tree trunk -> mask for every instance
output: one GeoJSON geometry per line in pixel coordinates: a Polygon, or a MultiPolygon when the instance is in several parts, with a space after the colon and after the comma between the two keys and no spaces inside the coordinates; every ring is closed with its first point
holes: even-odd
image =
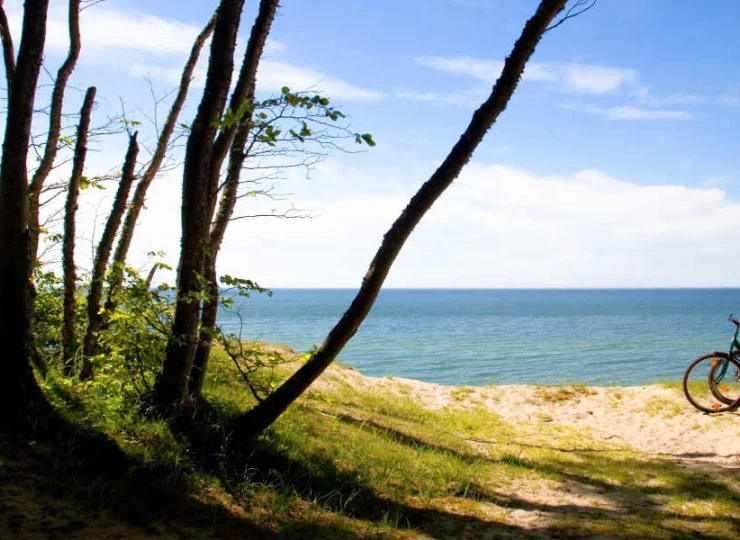
{"type": "Polygon", "coordinates": [[[203,303],[201,315],[199,340],[190,376],[189,391],[193,397],[200,397],[208,365],[213,337],[216,326],[218,310],[218,286],[216,262],[228,224],[236,204],[241,169],[246,157],[244,149],[250,132],[251,116],[240,125],[233,142],[230,153],[228,170],[223,192],[219,206],[219,210],[210,233],[208,251],[205,258],[204,277],[207,283],[208,294],[203,303]]]}
{"type": "Polygon", "coordinates": [[[93,368],[90,358],[98,353],[98,333],[102,320],[100,308],[106,269],[115,238],[119,229],[128,200],[130,190],[135,178],[135,168],[139,149],[137,141],[137,132],[129,137],[129,144],[123,167],[121,178],[110,215],[108,219],[96,253],[89,291],[87,297],[87,326],[83,343],[83,363],[80,378],[84,380],[91,378],[93,374],[93,368]]]}
{"type": "Polygon", "coordinates": [[[123,271],[132,240],[139,215],[145,204],[147,191],[161,167],[166,155],[167,149],[181,111],[185,103],[194,72],[203,46],[213,31],[216,19],[215,14],[194,41],[189,58],[185,65],[178,88],[178,92],[171,107],[160,135],[151,161],[142,174],[134,193],[133,198],[127,212],[121,234],[115,252],[111,266],[108,295],[105,304],[105,312],[109,318],[116,308],[114,297],[123,282],[123,271]]]}
{"type": "Polygon", "coordinates": [[[180,261],[178,267],[177,296],[172,331],[167,347],[165,361],[154,386],[154,403],[163,412],[178,408],[186,398],[189,375],[197,342],[200,305],[201,274],[207,245],[210,221],[208,214],[210,194],[215,192],[211,173],[211,156],[218,125],[225,107],[232,75],[237,32],[243,7],[244,0],[222,0],[219,6],[212,40],[209,64],[203,96],[187,142],[183,176],[182,233],[180,261]]]}
{"type": "Polygon", "coordinates": [[[36,260],[40,234],[40,199],[43,186],[53,167],[58,148],[58,142],[61,130],[64,95],[68,81],[74,70],[81,51],[81,43],[79,23],[80,0],[69,0],[68,27],[70,43],[67,57],[58,71],[53,88],[49,115],[49,127],[42,159],[32,179],[29,189],[29,198],[28,219],[30,235],[29,255],[32,263],[36,260]]]}
{"type": "Polygon", "coordinates": [[[489,97],[474,114],[467,128],[441,165],[430,178],[416,193],[386,234],[364,278],[359,291],[348,309],[317,350],[288,380],[262,402],[235,421],[235,439],[242,441],[250,440],[272,424],[310,385],[332,362],[355,333],[369,312],[395,259],[414,228],[439,197],[451,184],[468,161],[490,127],[505,108],[517,85],[526,64],[537,44],[553,19],[563,8],[567,0],[542,0],[535,14],[526,24],[510,55],[506,60],[501,76],[496,82],[489,97]]]}
{"type": "MultiPolygon", "coordinates": [[[[229,162],[226,179],[217,217],[210,231],[208,249],[205,258],[203,275],[206,281],[207,293],[203,303],[200,321],[200,335],[190,375],[189,388],[190,394],[194,397],[200,397],[205,377],[218,311],[218,287],[216,263],[227,225],[232,215],[236,200],[241,170],[245,157],[244,149],[252,126],[252,111],[248,109],[243,118],[220,133],[214,145],[214,155],[211,165],[211,174],[218,177],[225,155],[229,151],[229,162]]],[[[259,63],[278,5],[278,0],[262,0],[257,17],[252,29],[237,83],[232,94],[230,106],[232,111],[236,111],[245,103],[253,103],[256,84],[256,76],[259,63]]],[[[209,209],[209,223],[214,215],[217,197],[212,196],[209,209]]]]}
{"type": "Polygon", "coordinates": [[[215,254],[207,253],[203,275],[206,281],[206,289],[207,297],[204,299],[200,319],[200,330],[198,343],[189,377],[189,384],[188,389],[191,397],[197,398],[201,396],[211,349],[214,331],[215,331],[218,312],[218,296],[219,292],[216,267],[215,254]]]}
{"type": "Polygon", "coordinates": [[[8,102],[2,156],[0,163],[0,342],[2,346],[2,367],[3,375],[0,379],[0,425],[4,430],[34,428],[38,422],[51,413],[51,408],[36,383],[29,359],[31,339],[29,283],[30,267],[28,228],[28,182],[26,169],[35,96],[45,40],[48,0],[25,0],[22,33],[17,62],[8,102]]]}
{"type": "Polygon", "coordinates": [[[74,255],[76,228],[75,222],[81,181],[83,174],[87,150],[87,141],[91,114],[96,92],[96,87],[89,87],[86,93],[81,111],[80,122],[77,131],[77,139],[74,154],[72,172],[69,183],[65,208],[64,227],[64,235],[62,249],[62,263],[64,288],[63,311],[63,318],[61,330],[62,344],[62,358],[65,374],[69,376],[73,373],[78,341],[76,336],[75,321],[76,268],[74,261],[74,255]]]}

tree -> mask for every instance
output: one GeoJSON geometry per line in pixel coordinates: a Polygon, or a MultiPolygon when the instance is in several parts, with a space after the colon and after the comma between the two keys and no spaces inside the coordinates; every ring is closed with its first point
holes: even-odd
{"type": "MultiPolygon", "coordinates": [[[[197,345],[202,285],[202,277],[221,166],[233,141],[240,119],[235,122],[222,122],[234,65],[236,37],[243,7],[243,0],[222,0],[218,8],[211,46],[210,57],[203,96],[187,142],[183,175],[182,234],[180,261],[178,266],[177,295],[173,325],[162,370],[154,386],[154,402],[161,409],[177,408],[187,399],[189,378],[197,345]]],[[[253,93],[257,67],[278,5],[278,0],[262,0],[230,104],[232,113],[241,110],[251,88],[253,93]]]]}
{"type": "MultiPolygon", "coordinates": [[[[108,293],[104,309],[105,317],[109,318],[116,309],[114,298],[123,281],[123,271],[134,234],[139,215],[144,207],[148,190],[164,162],[169,144],[175,130],[179,116],[185,103],[193,76],[202,48],[214,29],[216,18],[215,13],[195,40],[183,70],[177,92],[157,141],[154,153],[149,163],[141,173],[132,199],[129,205],[110,269],[108,283],[108,293]]],[[[90,323],[86,331],[84,355],[88,357],[96,354],[98,325],[89,318],[90,323]]],[[[97,306],[94,298],[88,300],[88,312],[98,314],[100,310],[99,299],[97,306]]],[[[105,326],[105,321],[100,321],[100,326],[105,326]]],[[[93,275],[93,283],[97,282],[93,275]]]]}
{"type": "Polygon", "coordinates": [[[236,439],[242,441],[250,440],[272,424],[326,369],[356,332],[370,310],[394,261],[414,228],[434,203],[458,176],[487,132],[505,108],[514,92],[526,65],[542,36],[548,29],[553,20],[563,9],[567,0],[541,0],[536,13],[526,24],[510,55],[506,59],[503,70],[487,100],[476,110],[468,126],[450,152],[436,171],[419,189],[385,235],[382,242],[371,263],[358,292],[350,306],[322,343],[304,364],[273,393],[238,419],[234,426],[236,439]]]}
{"type": "Polygon", "coordinates": [[[74,70],[81,51],[81,41],[79,19],[81,0],[70,0],[68,7],[68,28],[70,45],[66,59],[60,67],[53,86],[49,115],[49,125],[42,159],[32,178],[29,188],[28,218],[29,236],[29,255],[33,263],[36,258],[41,230],[39,213],[41,204],[41,196],[44,185],[53,167],[57,155],[62,119],[64,97],[68,82],[74,70]]]}
{"type": "Polygon", "coordinates": [[[75,220],[78,207],[78,199],[87,151],[87,143],[90,120],[96,92],[96,87],[90,87],[86,92],[81,112],[80,122],[78,127],[72,172],[68,188],[64,222],[63,255],[64,298],[63,317],[61,333],[62,337],[62,357],[65,373],[71,374],[74,367],[74,359],[77,347],[77,338],[75,328],[75,300],[77,275],[74,259],[76,225],[75,220]]]}
{"type": "MultiPolygon", "coordinates": [[[[299,212],[289,210],[284,213],[276,213],[233,217],[242,185],[248,188],[241,196],[269,195],[269,190],[262,189],[260,174],[273,177],[286,168],[303,167],[309,169],[326,155],[326,150],[346,150],[337,142],[351,138],[358,144],[375,145],[371,135],[355,133],[347,126],[336,123],[347,117],[340,110],[330,105],[330,100],[322,95],[300,92],[294,93],[287,87],[283,87],[279,96],[253,102],[238,127],[230,151],[227,169],[220,193],[218,209],[210,229],[208,249],[206,253],[203,277],[205,282],[200,322],[200,337],[190,375],[189,392],[194,399],[200,397],[209,360],[212,340],[219,331],[216,326],[220,298],[217,271],[217,261],[227,228],[232,219],[251,217],[299,218],[307,216],[299,212]],[[245,168],[258,177],[242,178],[245,168]]],[[[248,295],[251,291],[266,292],[251,280],[241,280],[227,276],[221,280],[224,284],[236,286],[241,295],[248,295]]]]}
{"type": "Polygon", "coordinates": [[[114,200],[112,209],[107,221],[96,252],[87,298],[87,326],[83,346],[83,363],[80,376],[83,380],[91,378],[93,374],[93,369],[90,357],[97,353],[97,334],[101,324],[100,306],[106,268],[120,224],[126,209],[130,190],[134,182],[136,162],[139,150],[136,131],[129,136],[129,143],[118,188],[114,200]]]}
{"type": "Polygon", "coordinates": [[[41,418],[50,413],[50,407],[36,383],[29,359],[32,342],[30,323],[31,300],[29,295],[30,265],[28,218],[28,181],[26,167],[36,91],[45,42],[48,0],[25,0],[21,40],[15,67],[8,64],[9,34],[3,33],[3,44],[5,52],[6,72],[12,73],[4,139],[0,167],[0,342],[3,348],[3,376],[0,380],[0,421],[5,427],[30,428],[41,418]]]}

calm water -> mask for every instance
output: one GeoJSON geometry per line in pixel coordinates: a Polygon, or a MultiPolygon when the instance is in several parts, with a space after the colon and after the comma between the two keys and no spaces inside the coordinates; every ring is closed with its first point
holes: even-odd
{"type": "MultiPolygon", "coordinates": [[[[726,319],[731,312],[740,313],[740,289],[574,290],[414,290],[391,289],[383,291],[367,319],[338,359],[366,374],[376,376],[390,375],[453,385],[474,385],[520,383],[550,384],[576,382],[635,385],[680,378],[690,360],[709,350],[728,350],[733,327],[726,319]]],[[[272,298],[260,295],[238,301],[243,338],[285,343],[302,352],[321,342],[355,296],[352,290],[282,290],[276,290],[272,298]]],[[[226,331],[239,332],[239,320],[234,313],[223,312],[219,321],[226,331]]]]}

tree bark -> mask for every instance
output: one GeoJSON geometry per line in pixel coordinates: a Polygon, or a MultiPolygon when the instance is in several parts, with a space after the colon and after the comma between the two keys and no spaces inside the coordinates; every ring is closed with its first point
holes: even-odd
{"type": "Polygon", "coordinates": [[[488,130],[505,108],[516,87],[525,67],[537,44],[553,19],[563,8],[567,0],[542,0],[534,15],[526,24],[488,98],[474,114],[467,128],[444,161],[427,182],[423,184],[388,231],[373,259],[356,296],[350,306],[320,346],[305,363],[283,384],[262,402],[239,418],[234,425],[236,439],[242,441],[250,440],[272,424],[310,385],[331,364],[342,349],[355,333],[369,312],[395,259],[414,228],[439,197],[451,184],[468,161],[488,130]]]}
{"type": "Polygon", "coordinates": [[[204,300],[201,315],[199,340],[190,376],[189,391],[193,397],[200,397],[208,365],[213,336],[216,326],[218,310],[218,282],[216,264],[217,259],[228,223],[233,213],[237,198],[237,194],[241,169],[246,156],[244,150],[250,129],[251,120],[247,120],[240,127],[234,139],[230,153],[229,165],[218,214],[210,232],[208,250],[205,257],[204,272],[208,294],[204,300]]]}
{"type": "Polygon", "coordinates": [[[87,142],[92,109],[96,92],[96,87],[89,87],[86,93],[81,111],[80,121],[77,131],[77,138],[74,155],[72,171],[68,187],[64,221],[64,235],[62,249],[62,264],[64,289],[63,308],[63,318],[61,330],[62,346],[62,358],[65,374],[69,376],[74,372],[74,360],[78,346],[75,325],[75,319],[76,269],[74,259],[74,255],[76,228],[76,217],[81,180],[83,175],[87,150],[87,142]]]}
{"type": "Polygon", "coordinates": [[[69,0],[68,27],[70,44],[67,57],[58,71],[52,93],[49,122],[49,127],[43,157],[30,183],[29,192],[28,219],[30,235],[29,255],[32,263],[36,260],[40,233],[40,198],[44,184],[53,167],[58,148],[58,142],[61,131],[61,126],[64,96],[69,78],[74,70],[80,54],[81,44],[79,21],[80,0],[69,0]]]}
{"type": "Polygon", "coordinates": [[[210,220],[208,214],[210,194],[215,192],[210,166],[214,141],[219,123],[227,100],[233,69],[236,38],[244,0],[221,0],[212,39],[209,64],[203,96],[187,142],[183,176],[182,230],[181,251],[178,269],[177,294],[172,332],[168,342],[163,368],[157,378],[154,389],[154,403],[163,412],[176,410],[187,397],[187,385],[198,336],[200,280],[208,238],[210,220]]]}
{"type": "Polygon", "coordinates": [[[168,114],[161,132],[151,161],[142,174],[134,192],[132,200],[127,212],[121,234],[113,258],[109,280],[108,295],[105,304],[105,311],[108,317],[115,311],[116,307],[114,297],[123,282],[123,271],[134,233],[138,218],[145,204],[147,191],[160,169],[164,161],[169,143],[177,123],[178,118],[185,103],[194,72],[203,46],[213,31],[216,19],[215,14],[195,40],[181,77],[177,94],[168,114]]]}
{"type": "Polygon", "coordinates": [[[26,169],[36,88],[44,50],[48,0],[25,0],[22,33],[17,62],[8,103],[0,171],[0,342],[3,348],[2,359],[3,375],[0,379],[0,425],[4,429],[27,429],[35,427],[39,421],[51,414],[52,410],[37,384],[29,360],[31,337],[29,284],[30,270],[28,227],[28,182],[26,169]]]}
{"type": "Polygon", "coordinates": [[[11,88],[15,70],[15,56],[12,36],[4,7],[4,1],[0,0],[0,37],[2,41],[3,54],[6,78],[8,98],[10,97],[11,88]]]}
{"type": "Polygon", "coordinates": [[[84,380],[91,378],[93,374],[93,368],[90,358],[98,353],[98,334],[102,320],[100,309],[106,269],[115,238],[118,232],[128,200],[131,187],[135,179],[136,162],[139,150],[137,139],[137,132],[129,137],[129,143],[123,167],[122,174],[114,201],[112,209],[96,252],[90,286],[87,297],[87,325],[83,343],[83,363],[80,378],[84,380]]]}
{"type": "MultiPolygon", "coordinates": [[[[192,368],[190,374],[189,391],[192,396],[199,397],[204,383],[218,311],[218,287],[216,263],[227,225],[233,213],[242,166],[246,157],[244,151],[252,124],[252,111],[248,110],[242,119],[232,126],[224,128],[216,139],[210,173],[218,179],[225,155],[229,152],[229,162],[226,179],[217,217],[210,231],[208,249],[205,255],[203,275],[206,282],[207,294],[203,302],[200,320],[200,334],[192,368]]],[[[259,62],[279,4],[278,0],[261,0],[259,11],[252,29],[237,83],[231,98],[230,107],[232,111],[237,111],[245,103],[253,103],[256,85],[256,78],[259,62]]],[[[213,218],[218,197],[214,192],[209,205],[209,223],[213,218]]],[[[217,186],[217,180],[212,183],[217,186]]]]}
{"type": "MultiPolygon", "coordinates": [[[[279,0],[261,0],[257,16],[253,25],[238,78],[228,106],[234,113],[245,103],[252,103],[254,99],[257,69],[279,4],[279,0]]],[[[211,162],[211,172],[218,176],[224,161],[228,153],[240,123],[251,118],[251,111],[249,111],[241,121],[229,126],[225,126],[219,134],[214,144],[213,156],[211,162]]],[[[216,210],[214,205],[210,215],[216,210]]]]}

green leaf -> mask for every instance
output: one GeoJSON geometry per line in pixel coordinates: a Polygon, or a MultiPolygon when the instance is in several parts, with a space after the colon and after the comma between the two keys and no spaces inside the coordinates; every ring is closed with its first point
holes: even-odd
{"type": "Polygon", "coordinates": [[[376,146],[376,144],[372,137],[372,135],[368,133],[366,133],[361,135],[362,140],[369,146],[372,147],[376,146]]]}

